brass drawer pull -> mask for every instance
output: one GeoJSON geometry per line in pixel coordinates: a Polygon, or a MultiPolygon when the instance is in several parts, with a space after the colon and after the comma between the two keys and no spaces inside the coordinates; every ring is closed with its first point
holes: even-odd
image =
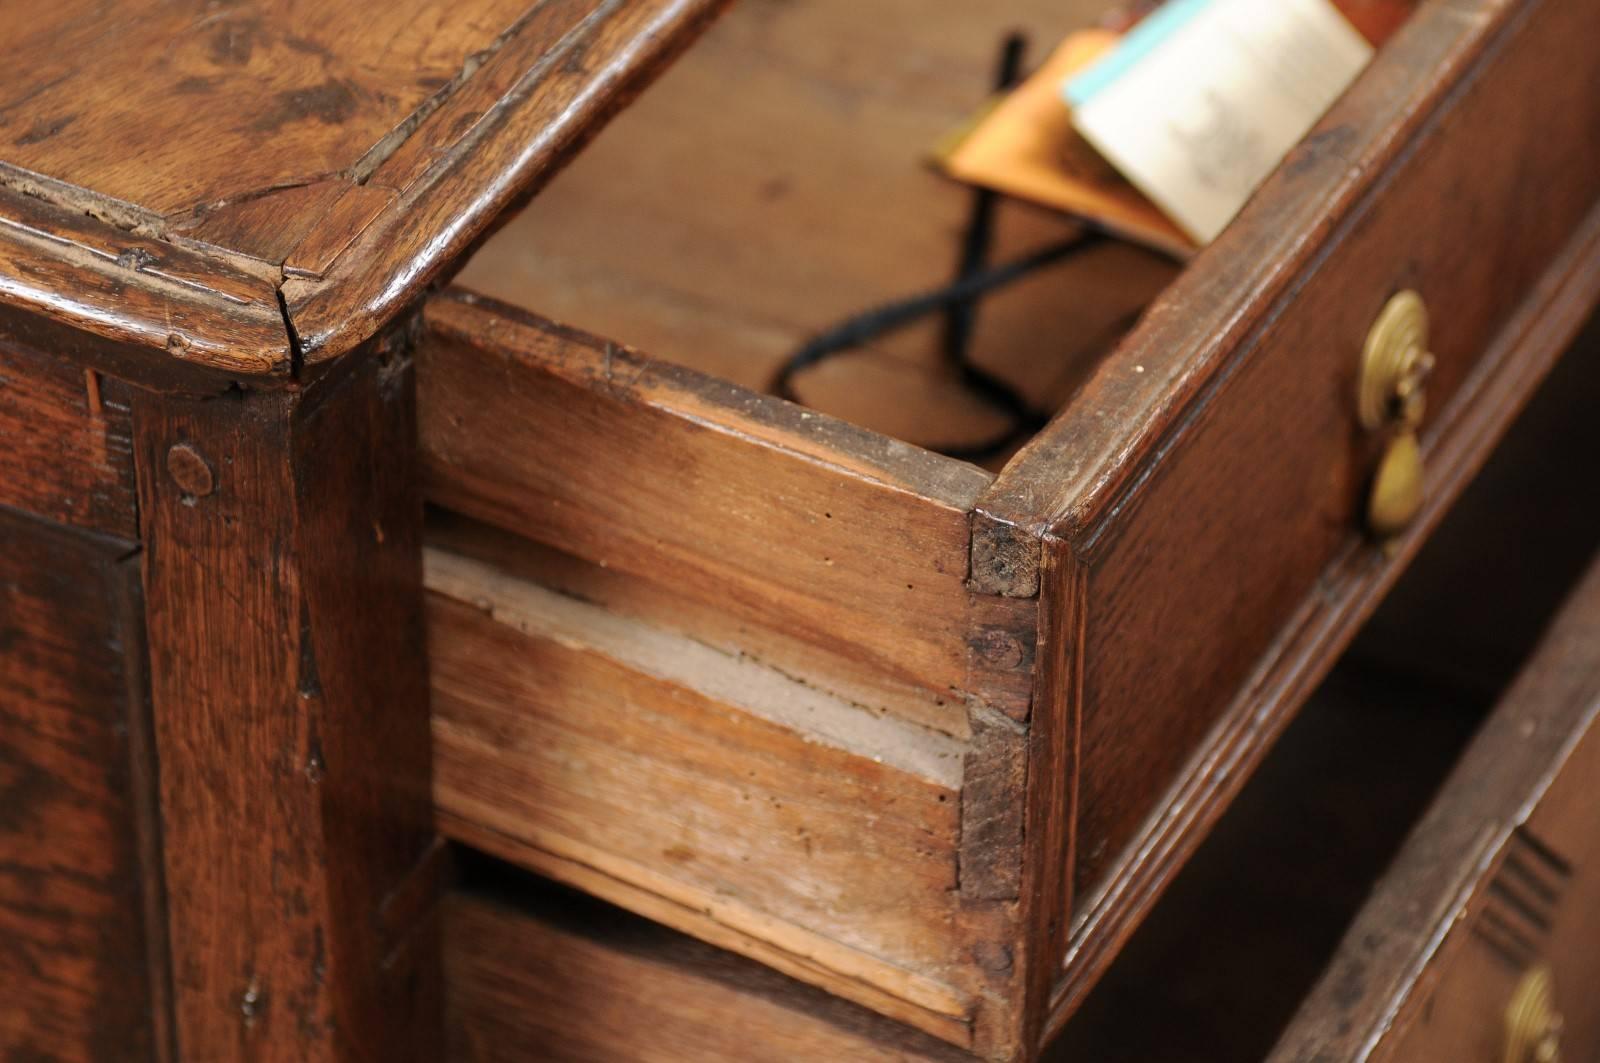
{"type": "Polygon", "coordinates": [[[1364,349],[1357,400],[1361,424],[1370,432],[1383,432],[1388,438],[1370,488],[1367,510],[1367,526],[1380,539],[1390,538],[1407,528],[1420,509],[1423,498],[1423,462],[1416,434],[1426,409],[1424,386],[1435,362],[1428,348],[1429,318],[1420,294],[1407,289],[1392,297],[1369,332],[1364,349]]]}
{"type": "Polygon", "coordinates": [[[1505,1063],[1561,1063],[1562,1056],[1561,1047],[1564,1021],[1555,1007],[1552,975],[1548,966],[1538,966],[1528,971],[1519,984],[1506,1010],[1506,1042],[1505,1063]]]}

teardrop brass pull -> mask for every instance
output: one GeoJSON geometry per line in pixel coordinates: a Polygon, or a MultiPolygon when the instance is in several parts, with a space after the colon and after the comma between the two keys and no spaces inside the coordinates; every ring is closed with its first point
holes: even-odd
{"type": "Polygon", "coordinates": [[[1366,430],[1384,434],[1386,443],[1369,491],[1367,522],[1372,533],[1382,540],[1395,536],[1407,528],[1423,506],[1423,461],[1416,434],[1426,410],[1425,383],[1435,364],[1428,347],[1429,320],[1421,295],[1408,289],[1393,296],[1369,332],[1364,349],[1357,399],[1359,419],[1366,430]]]}
{"type": "Polygon", "coordinates": [[[1373,480],[1368,503],[1368,526],[1377,537],[1384,540],[1404,531],[1421,507],[1423,466],[1420,448],[1414,431],[1404,430],[1397,433],[1386,448],[1373,480]]]}
{"type": "Polygon", "coordinates": [[[1561,1045],[1563,1030],[1563,1020],[1554,1003],[1553,977],[1548,966],[1539,966],[1528,971],[1519,984],[1506,1010],[1506,1038],[1505,1063],[1562,1063],[1561,1045]]]}

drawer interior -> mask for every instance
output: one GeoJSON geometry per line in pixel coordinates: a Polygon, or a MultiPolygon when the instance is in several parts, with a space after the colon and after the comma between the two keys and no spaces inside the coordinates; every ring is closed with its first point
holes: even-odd
{"type": "MultiPolygon", "coordinates": [[[[740,3],[473,259],[458,279],[467,288],[756,391],[770,390],[781,366],[811,338],[864,311],[947,286],[956,272],[973,202],[973,191],[934,172],[927,162],[936,143],[969,118],[991,93],[998,53],[1010,32],[1025,35],[1030,64],[1040,63],[1065,33],[1096,24],[1109,0],[1009,0],[1002,4],[892,2],[864,11],[839,2],[771,3],[740,3]]],[[[1182,270],[1180,263],[1130,244],[1111,241],[1003,287],[980,303],[968,351],[973,362],[1013,387],[1042,416],[1061,409],[1144,309],[1182,270]]],[[[896,439],[966,456],[997,470],[1023,440],[992,447],[1016,420],[965,384],[945,353],[947,319],[936,313],[794,375],[792,393],[802,404],[896,439]]],[[[1060,214],[1004,199],[995,213],[991,262],[1013,261],[1082,231],[1060,214]]]]}
{"type": "MultiPolygon", "coordinates": [[[[1600,423],[1590,414],[1600,397],[1600,325],[1594,324],[1548,379],[1491,460],[1148,918],[1044,1057],[1053,1061],[1263,1058],[1325,965],[1379,876],[1600,546],[1600,499],[1572,487],[1569,455],[1600,453],[1600,423]]],[[[595,1052],[641,1058],[691,1048],[696,1059],[740,1059],[757,1043],[840,1053],[834,1058],[959,1059],[944,1045],[739,958],[592,901],[563,893],[491,860],[472,856],[450,910],[451,1002],[458,1059],[517,1058],[517,1045],[565,1046],[554,1058],[589,1058],[595,1052]],[[656,1027],[617,1021],[649,1001],[708,1000],[703,1014],[678,1007],[656,1027]],[[558,1013],[528,1006],[525,990],[561,993],[558,1013]]]]}

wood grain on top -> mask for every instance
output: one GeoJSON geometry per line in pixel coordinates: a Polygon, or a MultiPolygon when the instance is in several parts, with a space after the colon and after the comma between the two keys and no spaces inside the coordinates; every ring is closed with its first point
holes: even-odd
{"type": "Polygon", "coordinates": [[[170,218],[204,212],[347,177],[385,135],[460,75],[467,56],[487,48],[513,23],[528,0],[480,0],[456,6],[417,0],[365,4],[286,0],[220,5],[207,0],[173,3],[69,0],[22,7],[0,47],[0,133],[7,163],[78,186],[170,218]]]}
{"type": "Polygon", "coordinates": [[[714,0],[255,0],[62,0],[18,6],[0,43],[0,300],[97,334],[236,373],[291,374],[365,339],[457,257],[502,209],[529,192],[717,6],[714,0]]]}

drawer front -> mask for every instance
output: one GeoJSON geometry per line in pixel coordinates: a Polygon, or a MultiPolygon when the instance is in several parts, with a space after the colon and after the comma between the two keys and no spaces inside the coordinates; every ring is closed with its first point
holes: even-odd
{"type": "MultiPolygon", "coordinates": [[[[1153,424],[1143,452],[1124,468],[1115,456],[1061,508],[1060,534],[1087,581],[1080,688],[1081,734],[1077,833],[1068,871],[1079,900],[1064,994],[1077,999],[1350,636],[1358,619],[1470,476],[1579,324],[1595,296],[1592,211],[1600,190],[1600,68],[1577,59],[1573,43],[1600,34],[1600,8],[1583,0],[1549,0],[1514,5],[1478,5],[1494,31],[1466,58],[1444,48],[1449,5],[1429,5],[1232,230],[1192,268],[1095,380],[1054,434],[1094,431],[1078,417],[1153,424]],[[1369,335],[1394,296],[1416,291],[1432,319],[1428,347],[1435,359],[1422,425],[1423,499],[1419,518],[1386,552],[1371,548],[1362,530],[1372,476],[1396,431],[1369,431],[1358,420],[1358,380],[1369,335]],[[1343,213],[1307,225],[1307,173],[1332,167],[1355,174],[1343,148],[1399,69],[1430,70],[1446,58],[1466,64],[1424,119],[1371,162],[1381,168],[1343,213]],[[1150,375],[1195,391],[1174,409],[1132,397],[1150,375]],[[1263,279],[1239,258],[1266,245],[1284,254],[1288,275],[1263,279]],[[1237,288],[1252,277],[1276,293],[1241,308],[1237,288]],[[1203,383],[1193,367],[1210,345],[1218,362],[1203,383]],[[1298,247],[1267,239],[1283,225],[1302,242],[1298,247]],[[1213,317],[1217,305],[1237,312],[1233,319],[1213,317]]],[[[1025,458],[1037,480],[1066,468],[1043,437],[1025,458]]],[[[1017,489],[1009,468],[989,499],[1017,489]]]]}
{"type": "Polygon", "coordinates": [[[1557,622],[1472,746],[1347,935],[1334,962],[1277,1049],[1275,1061],[1372,1059],[1461,1063],[1537,1060],[1540,1041],[1560,1035],[1562,1059],[1586,1060],[1600,1052],[1600,1010],[1595,1007],[1595,987],[1600,981],[1600,760],[1600,565],[1596,565],[1574,593],[1557,622]],[[1512,1042],[1522,1045],[1522,1054],[1507,1056],[1512,1042]]]}

